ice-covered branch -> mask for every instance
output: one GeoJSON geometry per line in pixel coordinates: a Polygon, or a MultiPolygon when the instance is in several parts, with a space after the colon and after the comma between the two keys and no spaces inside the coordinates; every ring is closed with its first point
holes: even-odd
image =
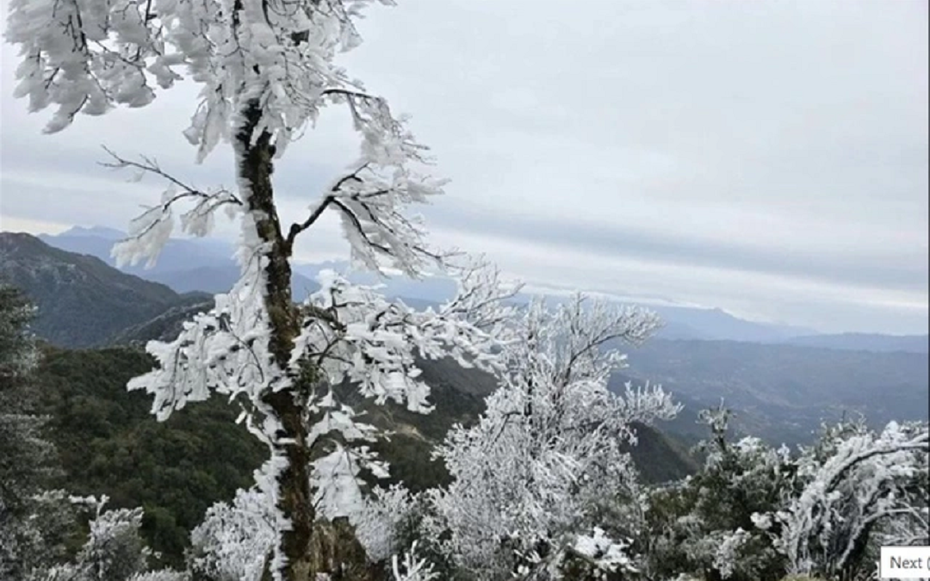
{"type": "Polygon", "coordinates": [[[395,554],[392,558],[392,567],[393,581],[431,581],[440,577],[433,569],[432,565],[417,556],[417,543],[414,541],[409,551],[404,553],[402,562],[395,554]]]}
{"type": "Polygon", "coordinates": [[[149,208],[130,223],[128,239],[116,243],[111,251],[119,266],[127,264],[134,265],[142,259],[147,259],[147,267],[153,266],[161,250],[171,235],[174,225],[173,209],[176,205],[186,201],[192,201],[194,206],[180,215],[182,232],[201,237],[211,233],[214,223],[214,213],[223,206],[227,206],[227,215],[231,217],[242,208],[243,202],[236,194],[222,187],[205,191],[182,181],[163,170],[155,159],[143,156],[138,161],[126,160],[104,146],[105,151],[111,156],[112,161],[100,164],[111,169],[136,169],[133,181],[140,181],[145,174],[152,174],[168,182],[168,187],[163,193],[161,203],[149,208]]]}
{"type": "Polygon", "coordinates": [[[354,516],[364,501],[358,477],[363,469],[377,476],[387,476],[386,468],[364,445],[378,434],[371,426],[360,422],[353,409],[340,400],[333,386],[351,384],[359,394],[380,404],[390,401],[406,406],[411,411],[426,413],[432,409],[429,386],[421,380],[416,358],[434,359],[452,356],[462,366],[475,366],[490,371],[500,371],[499,353],[503,343],[492,332],[495,328],[475,325],[470,314],[483,321],[503,320],[508,309],[501,301],[510,296],[512,287],[501,284],[496,270],[478,259],[462,270],[459,295],[439,310],[415,311],[402,302],[389,302],[371,287],[355,286],[333,271],[323,271],[318,279],[322,287],[300,307],[306,318],[291,357],[290,374],[298,374],[306,365],[315,370],[317,387],[305,397],[310,426],[308,442],[314,447],[313,476],[318,511],[329,517],[354,516]]]}
{"type": "MultiPolygon", "coordinates": [[[[57,110],[45,129],[47,133],[57,132],[68,126],[79,112],[91,115],[103,114],[116,105],[139,107],[149,104],[156,96],[151,81],[163,88],[168,88],[181,77],[174,69],[184,61],[184,55],[171,50],[165,43],[164,20],[152,17],[150,3],[121,0],[82,2],[75,0],[13,0],[10,4],[5,40],[20,45],[21,62],[16,71],[17,85],[14,95],[20,97],[29,96],[30,111],[37,111],[56,104],[57,110]]],[[[167,2],[158,2],[160,8],[167,8],[167,2]]]]}
{"type": "Polygon", "coordinates": [[[425,154],[427,148],[417,142],[405,125],[406,119],[394,117],[384,99],[357,91],[341,88],[328,88],[320,94],[335,102],[347,104],[355,128],[362,137],[361,156],[351,166],[351,170],[334,181],[325,191],[320,201],[313,206],[307,219],[290,227],[286,243],[290,249],[299,234],[315,223],[325,210],[334,209],[340,218],[345,236],[350,245],[352,261],[376,272],[383,272],[382,266],[392,266],[413,277],[419,277],[428,265],[440,261],[439,255],[427,247],[421,219],[416,216],[408,216],[404,213],[411,204],[427,203],[430,197],[441,193],[445,181],[419,172],[414,167],[430,163],[425,154]]]}
{"type": "Polygon", "coordinates": [[[499,364],[494,352],[501,344],[492,327],[475,324],[475,318],[482,323],[504,320],[509,309],[502,301],[510,296],[513,290],[500,284],[497,272],[480,261],[462,271],[459,295],[439,310],[415,311],[401,302],[393,303],[380,296],[374,288],[354,285],[332,271],[324,271],[320,276],[321,289],[310,297],[302,309],[308,314],[291,359],[292,369],[296,369],[302,359],[308,357],[322,369],[330,386],[346,380],[358,384],[362,394],[381,403],[388,400],[406,404],[413,411],[426,411],[431,407],[425,402],[430,390],[418,379],[420,371],[415,364],[415,356],[433,359],[451,357],[464,366],[495,370],[499,364]]]}
{"type": "MultiPolygon", "coordinates": [[[[262,408],[261,399],[264,392],[279,390],[290,385],[291,378],[275,364],[267,339],[270,332],[270,319],[264,304],[264,271],[268,260],[261,251],[261,245],[243,244],[238,256],[244,273],[229,293],[215,295],[215,305],[210,311],[196,315],[193,320],[184,323],[182,333],[171,342],[150,341],[146,349],[158,362],[157,368],[132,380],[127,384],[130,390],[143,389],[154,396],[152,411],[162,421],[175,410],[182,408],[189,402],[206,400],[214,391],[231,399],[240,398],[250,412],[262,408]]],[[[274,437],[275,425],[263,427],[264,441],[274,437]]],[[[250,220],[250,214],[244,214],[242,220],[250,220]]],[[[265,417],[264,422],[272,422],[272,417],[265,417]]]]}

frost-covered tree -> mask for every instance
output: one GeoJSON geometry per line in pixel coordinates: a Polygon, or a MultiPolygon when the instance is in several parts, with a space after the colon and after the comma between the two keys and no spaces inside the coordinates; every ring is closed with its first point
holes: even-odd
{"type": "Polygon", "coordinates": [[[41,570],[32,571],[28,579],[38,581],[186,581],[186,575],[180,572],[165,570],[153,572],[147,571],[147,559],[152,553],[145,545],[139,533],[142,522],[143,512],[142,508],[103,510],[109,498],[104,496],[99,499],[95,497],[71,497],[70,502],[74,505],[92,511],[88,526],[88,534],[85,543],[71,561],[50,566],[41,570]]]}
{"type": "Polygon", "coordinates": [[[38,353],[34,338],[29,328],[35,310],[20,291],[9,285],[0,283],[0,519],[9,511],[13,511],[32,494],[39,490],[47,476],[51,445],[42,439],[39,431],[43,420],[28,413],[31,395],[31,375],[38,360],[38,353]]]}
{"type": "Polygon", "coordinates": [[[864,570],[872,571],[881,545],[927,545],[930,534],[930,489],[928,485],[928,454],[930,450],[930,437],[926,423],[890,423],[877,435],[860,420],[825,428],[823,436],[816,445],[804,450],[797,461],[797,493],[790,496],[782,509],[769,517],[778,525],[776,545],[788,558],[790,573],[822,576],[827,578],[853,579],[864,570]]]}
{"type": "Polygon", "coordinates": [[[64,130],[78,114],[101,115],[118,106],[143,107],[183,79],[202,88],[185,135],[202,161],[220,142],[231,142],[238,187],[201,190],[164,171],[151,157],[132,161],[112,152],[111,166],[161,177],[168,185],[161,200],[130,223],[129,239],[114,248],[119,262],[153,261],[174,228],[176,213],[184,233],[208,235],[221,208],[242,224],[238,255],[242,277],[227,294],[217,295],[215,308],[187,323],[176,341],[148,345],[159,367],[128,386],[154,394],[154,412],[160,420],[187,404],[217,393],[239,402],[254,433],[268,444],[272,457],[265,474],[271,480],[276,541],[269,567],[276,579],[305,580],[338,568],[328,547],[337,542],[327,520],[348,513],[359,498],[356,477],[363,469],[383,473],[384,468],[363,445],[373,434],[328,387],[348,378],[369,398],[404,402],[411,410],[428,411],[428,389],[417,378],[414,353],[433,358],[450,353],[465,364],[489,366],[498,292],[491,272],[464,267],[462,294],[439,310],[422,313],[379,299],[373,289],[355,288],[337,275],[325,275],[322,290],[302,306],[292,303],[290,261],[296,239],[326,212],[338,214],[355,264],[382,273],[387,266],[414,277],[446,257],[426,246],[422,224],[406,210],[441,193],[442,182],[424,173],[426,148],[416,142],[402,119],[393,115],[385,100],[368,91],[333,60],[338,52],[352,49],[361,42],[353,23],[373,0],[10,0],[6,40],[21,48],[15,96],[28,98],[31,111],[56,108],[46,132],[64,130]],[[291,141],[300,136],[327,105],[345,106],[361,139],[360,155],[324,189],[307,214],[287,225],[277,211],[272,172],[291,141]]]}
{"type": "Polygon", "coordinates": [[[32,494],[11,519],[9,513],[0,524],[0,579],[32,579],[55,564],[65,561],[68,554],[68,543],[77,526],[75,511],[66,492],[61,490],[50,490],[32,494]]]}
{"type": "Polygon", "coordinates": [[[712,440],[702,445],[707,460],[700,472],[684,481],[655,491],[650,496],[646,531],[636,545],[648,555],[646,571],[654,577],[670,577],[679,573],[690,573],[711,581],[778,581],[787,574],[845,581],[872,576],[880,545],[927,543],[928,529],[928,428],[926,423],[890,424],[878,435],[862,421],[846,421],[825,428],[818,442],[793,454],[785,447],[773,448],[750,436],[731,443],[726,437],[729,411],[722,408],[701,414],[713,432],[712,440]]]}
{"type": "Polygon", "coordinates": [[[604,526],[605,508],[623,493],[634,503],[638,502],[634,471],[622,445],[636,439],[631,423],[671,418],[679,409],[659,387],[631,388],[619,396],[606,389],[610,373],[623,364],[625,356],[604,348],[606,343],[619,340],[639,345],[659,324],[654,314],[637,308],[612,309],[600,302],[589,305],[580,294],[551,313],[541,302],[533,303],[515,323],[502,355],[507,367],[497,391],[487,398],[487,410],[472,428],[454,427],[438,451],[453,479],[447,489],[432,493],[432,516],[426,520],[427,537],[440,540],[437,549],[448,560],[477,579],[557,579],[566,558],[572,554],[601,558],[609,553],[619,567],[620,539],[602,555],[598,552],[607,539],[604,529],[589,538],[595,526],[604,526]]]}
{"type": "MultiPolygon", "coordinates": [[[[35,309],[19,289],[6,283],[0,283],[0,380],[0,387],[3,397],[16,386],[16,382],[22,381],[36,365],[38,356],[34,337],[29,328],[35,313],[35,309]]],[[[11,405],[8,400],[4,404],[11,405]]]]}
{"type": "Polygon", "coordinates": [[[29,379],[37,359],[36,345],[29,329],[34,310],[22,294],[12,286],[0,283],[0,523],[4,522],[30,495],[38,491],[42,483],[43,458],[48,455],[49,445],[42,440],[38,431],[41,425],[40,419],[28,414],[23,402],[29,399],[29,379]]]}

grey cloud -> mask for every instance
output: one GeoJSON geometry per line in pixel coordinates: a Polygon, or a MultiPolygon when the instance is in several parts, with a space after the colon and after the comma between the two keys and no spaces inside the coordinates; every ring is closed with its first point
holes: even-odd
{"type": "Polygon", "coordinates": [[[926,291],[928,285],[927,256],[926,248],[902,248],[894,254],[870,256],[857,256],[816,253],[799,254],[782,251],[775,247],[755,248],[744,246],[737,240],[727,243],[690,237],[685,233],[587,223],[568,217],[558,220],[540,218],[527,214],[499,214],[477,210],[457,203],[453,212],[447,205],[445,210],[435,209],[429,214],[438,230],[442,226],[461,228],[467,224],[470,231],[511,238],[528,243],[573,247],[594,255],[617,256],[656,261],[685,268],[695,265],[773,274],[781,274],[833,283],[861,286],[872,286],[879,280],[884,287],[906,291],[926,291]]]}
{"type": "MultiPolygon", "coordinates": [[[[344,59],[350,73],[389,98],[395,111],[413,113],[412,129],[438,156],[437,174],[453,178],[446,197],[424,211],[431,231],[447,243],[504,241],[516,270],[535,252],[548,254],[527,272],[545,283],[617,292],[620,276],[598,272],[601,263],[643,262],[636,291],[833,329],[912,329],[926,326],[928,281],[927,6],[923,1],[793,0],[691,4],[633,0],[498,2],[486,0],[407,0],[394,9],[374,8],[359,27],[367,43],[344,59]],[[727,289],[714,278],[724,271],[733,276],[727,289]],[[579,254],[597,258],[574,264],[579,254]]],[[[25,116],[23,103],[12,101],[7,81],[16,56],[3,47],[3,212],[24,217],[78,219],[117,226],[129,219],[141,195],[124,193],[117,177],[99,172],[99,142],[125,153],[146,152],[199,184],[232,183],[229,151],[217,151],[202,168],[192,165],[193,151],[180,135],[192,110],[197,88],[186,86],[162,94],[146,111],[118,111],[102,119],[80,118],[75,126],[53,137],[38,136],[40,118],[25,116]],[[82,178],[102,180],[107,199],[77,186],[82,178]],[[21,184],[28,173],[44,175],[47,186],[21,184]]],[[[354,155],[357,142],[335,110],[289,152],[276,171],[284,211],[298,215],[354,155]]],[[[339,250],[341,242],[331,224],[302,244],[305,253],[339,250]]]]}

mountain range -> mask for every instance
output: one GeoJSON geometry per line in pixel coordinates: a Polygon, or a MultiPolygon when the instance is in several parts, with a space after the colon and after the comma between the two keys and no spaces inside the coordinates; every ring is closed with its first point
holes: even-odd
{"type": "MultiPolygon", "coordinates": [[[[691,443],[707,434],[696,423],[698,410],[718,404],[722,400],[736,411],[734,427],[739,433],[758,435],[774,443],[808,443],[823,420],[836,420],[844,414],[862,413],[876,427],[892,419],[927,419],[929,384],[926,345],[904,345],[898,350],[887,349],[890,339],[865,336],[873,344],[871,351],[829,348],[813,345],[719,340],[674,339],[658,337],[635,349],[619,346],[630,355],[630,366],[612,378],[611,388],[621,390],[625,381],[661,383],[687,406],[680,416],[662,430],[691,443]]],[[[145,280],[111,267],[96,257],[62,251],[26,234],[0,233],[0,278],[22,288],[39,307],[35,332],[51,343],[68,348],[141,343],[151,339],[172,340],[190,315],[211,307],[212,298],[206,293],[178,293],[162,284],[145,280]]],[[[463,374],[456,385],[479,385],[487,383],[466,370],[446,371],[442,375],[463,374]]],[[[309,277],[316,270],[333,264],[301,266],[309,277]]],[[[430,280],[434,290],[450,281],[430,280]]],[[[835,337],[819,336],[798,341],[829,340],[835,337]]],[[[405,299],[412,303],[432,303],[422,298],[405,299]]],[[[412,293],[418,288],[412,284],[404,290],[412,293]]]]}
{"type": "MultiPolygon", "coordinates": [[[[926,353],[930,350],[930,335],[899,336],[875,334],[823,334],[808,328],[751,321],[739,318],[718,308],[702,308],[682,306],[649,305],[663,320],[663,327],[656,336],[665,339],[716,340],[786,344],[845,350],[886,352],[899,351],[926,353]]],[[[238,278],[239,269],[232,257],[234,248],[227,244],[213,239],[171,239],[152,269],[146,269],[141,266],[122,267],[123,272],[165,285],[179,293],[198,291],[213,294],[227,291],[238,278]]],[[[314,280],[321,269],[328,268],[347,273],[352,282],[363,284],[384,284],[384,295],[394,298],[402,298],[412,306],[420,307],[442,303],[454,294],[456,287],[454,281],[438,276],[415,282],[401,276],[383,279],[369,273],[351,272],[347,262],[327,262],[315,264],[294,263],[292,289],[295,300],[300,300],[320,287],[314,280]]],[[[115,267],[110,251],[114,243],[126,237],[125,233],[110,228],[77,226],[57,235],[39,235],[40,239],[48,245],[64,250],[94,256],[115,267]]],[[[531,295],[522,294],[515,299],[525,303],[531,299],[531,295]]]]}
{"type": "Polygon", "coordinates": [[[758,436],[776,445],[784,443],[790,446],[810,443],[824,422],[833,423],[844,417],[863,416],[873,428],[880,429],[890,421],[927,420],[930,413],[930,367],[927,353],[854,351],[783,344],[764,344],[745,342],[653,339],[637,348],[626,348],[630,365],[611,380],[612,386],[618,390],[626,379],[638,384],[649,382],[661,384],[686,406],[669,430],[692,441],[707,434],[696,422],[696,411],[723,403],[735,411],[732,426],[737,434],[758,436]]]}
{"type": "MultiPolygon", "coordinates": [[[[143,264],[121,266],[119,270],[146,280],[163,284],[178,293],[199,292],[214,294],[227,292],[239,278],[240,269],[234,258],[234,252],[232,247],[220,241],[212,239],[169,239],[154,265],[149,269],[143,264]]],[[[111,255],[111,249],[115,243],[126,238],[126,234],[114,229],[96,226],[92,227],[74,227],[57,235],[38,235],[39,239],[50,246],[70,252],[94,256],[110,266],[116,268],[116,262],[111,255]]],[[[292,277],[292,292],[296,300],[302,300],[309,294],[319,288],[318,284],[297,272],[292,277]]]]}
{"type": "Polygon", "coordinates": [[[39,309],[33,328],[39,336],[54,344],[70,347],[85,347],[103,345],[128,326],[148,321],[171,309],[204,302],[209,296],[202,293],[179,294],[165,285],[145,280],[113,268],[94,256],[69,252],[50,246],[30,235],[19,233],[0,233],[0,280],[10,283],[24,291],[39,309]]]}

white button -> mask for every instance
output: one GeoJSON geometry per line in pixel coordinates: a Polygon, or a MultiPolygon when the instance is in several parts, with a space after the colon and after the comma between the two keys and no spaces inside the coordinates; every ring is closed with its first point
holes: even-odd
{"type": "Polygon", "coordinates": [[[897,547],[892,546],[888,547],[881,547],[881,556],[879,564],[879,578],[884,579],[930,579],[930,546],[915,546],[897,547]]]}

